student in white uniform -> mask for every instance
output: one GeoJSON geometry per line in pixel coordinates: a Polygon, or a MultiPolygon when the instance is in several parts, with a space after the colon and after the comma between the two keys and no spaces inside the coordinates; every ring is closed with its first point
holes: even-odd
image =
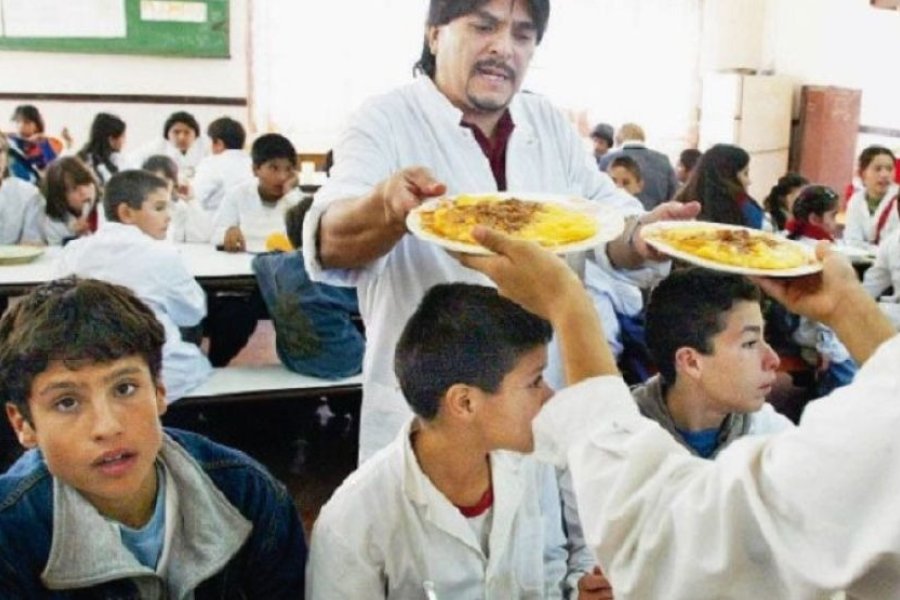
{"type": "Polygon", "coordinates": [[[75,156],[64,156],[55,160],[47,167],[41,187],[45,202],[41,225],[43,241],[49,245],[62,245],[73,239],[91,234],[96,225],[96,202],[98,191],[98,184],[91,169],[75,156]]]}
{"type": "Polygon", "coordinates": [[[163,155],[155,155],[150,157],[143,163],[142,168],[160,177],[166,181],[171,200],[170,207],[171,219],[166,238],[172,242],[205,243],[209,242],[212,224],[212,215],[204,209],[194,196],[192,187],[189,183],[179,184],[179,174],[177,164],[170,157],[163,155]]]}
{"type": "MultiPolygon", "coordinates": [[[[443,249],[407,234],[405,219],[410,210],[428,198],[448,194],[505,190],[527,193],[554,193],[581,196],[616,209],[630,218],[621,237],[586,254],[608,268],[627,269],[634,282],[649,283],[666,270],[668,263],[645,263],[650,253],[639,232],[640,223],[662,218],[689,218],[698,212],[699,205],[667,203],[637,220],[644,210],[636,199],[618,191],[585,150],[581,139],[564,115],[539,95],[518,92],[536,47],[544,33],[549,15],[549,0],[457,2],[431,0],[416,81],[370,101],[356,114],[334,150],[335,164],[328,182],[319,190],[305,224],[304,247],[320,250],[305,254],[307,271],[313,279],[358,288],[361,313],[366,324],[367,346],[364,362],[359,456],[363,460],[391,441],[409,417],[409,409],[398,390],[390,358],[402,327],[426,291],[435,284],[450,281],[489,284],[485,277],[462,268],[443,249]]],[[[577,269],[586,258],[584,254],[571,257],[577,269]]]]}
{"type": "Polygon", "coordinates": [[[869,146],[862,151],[858,160],[858,174],[864,187],[858,190],[849,199],[846,210],[846,220],[843,237],[847,242],[864,242],[877,244],[900,226],[900,222],[895,205],[899,187],[894,183],[896,158],[889,149],[881,146],[869,146]]]}
{"type": "Polygon", "coordinates": [[[101,112],[96,114],[90,129],[89,139],[76,155],[92,169],[101,187],[119,170],[120,156],[126,140],[126,123],[116,115],[101,112]]]}
{"type": "Polygon", "coordinates": [[[214,213],[227,193],[241,184],[254,179],[253,166],[250,156],[243,150],[246,137],[245,130],[241,123],[228,117],[222,117],[210,123],[207,129],[207,135],[211,143],[211,155],[206,157],[198,164],[192,183],[194,196],[205,210],[214,213]]]}
{"type": "Polygon", "coordinates": [[[201,137],[200,126],[196,119],[192,114],[185,111],[178,111],[171,114],[164,123],[162,138],[149,142],[128,157],[126,167],[131,168],[139,168],[148,157],[159,154],[167,155],[175,161],[182,176],[188,179],[192,177],[201,160],[208,155],[207,141],[201,137]]]}
{"type": "Polygon", "coordinates": [[[65,247],[57,266],[57,276],[73,275],[98,279],[128,287],[151,308],[165,329],[166,341],[163,350],[163,378],[168,402],[175,401],[207,379],[211,372],[210,364],[197,345],[182,340],[179,327],[195,327],[206,315],[206,299],[203,290],[189,272],[174,246],[165,241],[169,220],[169,195],[165,180],[145,171],[131,170],[114,175],[107,185],[103,200],[107,222],[95,235],[72,242],[65,247]]]}
{"type": "MultiPolygon", "coordinates": [[[[762,289],[794,312],[831,326],[863,368],[851,384],[808,406],[799,426],[778,434],[749,437],[734,442],[712,461],[693,456],[657,424],[643,417],[618,374],[596,322],[583,321],[580,335],[564,354],[571,382],[581,382],[556,394],[542,409],[533,424],[536,457],[570,469],[586,539],[609,577],[618,598],[711,600],[721,598],[826,598],[843,589],[849,598],[894,598],[900,586],[900,517],[895,509],[900,480],[900,402],[900,338],[859,283],[850,264],[823,244],[816,249],[825,266],[822,274],[804,278],[759,280],[762,289]]],[[[558,259],[534,245],[505,240],[498,234],[479,229],[476,237],[501,256],[462,258],[492,276],[503,294],[548,319],[555,326],[580,317],[569,308],[573,298],[584,293],[558,259]]]]}
{"type": "Polygon", "coordinates": [[[5,245],[26,243],[31,244],[41,244],[43,240],[41,230],[43,199],[37,187],[21,179],[12,176],[8,174],[9,147],[5,136],[0,135],[0,244],[5,245]]]}
{"type": "Polygon", "coordinates": [[[322,509],[315,525],[307,574],[307,599],[316,600],[343,598],[425,599],[429,587],[438,598],[563,598],[595,564],[589,552],[585,557],[587,563],[567,577],[567,556],[554,471],[524,454],[532,450],[531,420],[553,392],[542,379],[551,331],[548,323],[499,296],[494,288],[458,283],[437,285],[428,292],[406,326],[397,345],[394,361],[400,386],[415,415],[408,421],[392,444],[372,457],[344,482],[322,509]]]}
{"type": "Polygon", "coordinates": [[[224,246],[225,251],[234,252],[250,250],[260,251],[265,248],[266,239],[275,232],[286,235],[285,222],[285,212],[301,200],[296,169],[296,150],[288,139],[278,134],[266,134],[256,139],[251,149],[253,172],[256,178],[234,188],[227,193],[217,211],[213,222],[212,243],[224,246]]]}
{"type": "MultiPolygon", "coordinates": [[[[892,321],[897,329],[900,329],[900,227],[887,236],[878,246],[875,261],[864,273],[863,286],[872,297],[878,300],[882,310],[892,321]],[[884,295],[890,288],[894,292],[890,295],[884,295]]],[[[900,204],[894,209],[900,211],[900,204]]]]}

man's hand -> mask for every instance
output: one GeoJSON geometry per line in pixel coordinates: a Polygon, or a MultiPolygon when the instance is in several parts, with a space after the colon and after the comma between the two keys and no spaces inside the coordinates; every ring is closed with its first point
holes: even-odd
{"type": "Polygon", "coordinates": [[[412,167],[398,171],[377,186],[376,193],[383,203],[385,221],[391,225],[405,229],[406,218],[410,210],[418,206],[426,199],[446,193],[446,186],[435,178],[429,170],[423,167],[412,167]]]}
{"type": "Polygon", "coordinates": [[[241,230],[238,226],[232,226],[226,231],[224,239],[224,249],[229,252],[239,252],[245,250],[246,246],[245,240],[241,230]]]}
{"type": "Polygon", "coordinates": [[[832,328],[857,362],[863,364],[875,351],[879,345],[895,334],[893,327],[874,301],[861,286],[850,263],[839,254],[831,250],[829,244],[822,242],[816,247],[816,254],[823,264],[823,272],[803,277],[782,279],[766,278],[753,278],[765,293],[784,305],[791,311],[814,320],[822,322],[832,328]]]}
{"type": "Polygon", "coordinates": [[[640,224],[634,233],[632,243],[635,251],[645,259],[658,261],[668,259],[647,244],[642,238],[640,227],[654,222],[668,220],[690,220],[695,218],[701,210],[701,205],[696,201],[685,203],[674,201],[669,201],[658,205],[651,211],[640,218],[640,224]]]}
{"type": "Polygon", "coordinates": [[[603,574],[599,567],[594,567],[593,572],[585,575],[580,578],[578,582],[578,600],[613,600],[614,597],[612,588],[609,582],[603,574]]]}
{"type": "Polygon", "coordinates": [[[458,258],[462,264],[485,274],[497,284],[500,294],[522,306],[527,310],[552,322],[555,311],[564,310],[566,301],[584,293],[582,284],[562,259],[543,249],[537,243],[512,240],[502,234],[481,226],[476,226],[473,236],[478,242],[496,254],[492,256],[463,255],[458,258]]]}

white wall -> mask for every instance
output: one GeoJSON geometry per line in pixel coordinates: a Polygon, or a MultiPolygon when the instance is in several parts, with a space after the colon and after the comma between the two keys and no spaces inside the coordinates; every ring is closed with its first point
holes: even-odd
{"type": "MultiPolygon", "coordinates": [[[[230,59],[191,59],[170,57],[0,51],[0,93],[116,94],[202,96],[234,98],[248,98],[247,0],[230,0],[230,59]]],[[[137,147],[146,140],[160,136],[164,119],[175,110],[185,109],[194,114],[203,128],[212,119],[225,114],[247,123],[248,108],[238,106],[212,106],[200,105],[178,106],[155,104],[30,101],[38,106],[44,116],[48,134],[57,134],[63,125],[68,126],[79,147],[86,139],[91,120],[97,111],[113,112],[125,120],[128,128],[126,150],[137,147]]],[[[0,100],[0,129],[6,130],[12,127],[7,121],[16,105],[23,103],[15,100],[0,100]]]]}

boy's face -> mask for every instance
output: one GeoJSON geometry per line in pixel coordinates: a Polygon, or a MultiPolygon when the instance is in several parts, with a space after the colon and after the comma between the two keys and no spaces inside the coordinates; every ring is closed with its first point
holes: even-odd
{"type": "Polygon", "coordinates": [[[123,223],[134,225],[147,235],[158,240],[164,240],[171,219],[170,210],[170,193],[167,188],[157,188],[147,196],[139,209],[134,209],[125,205],[121,205],[120,217],[123,223]]]}
{"type": "Polygon", "coordinates": [[[30,425],[14,405],[6,404],[7,414],[21,444],[28,448],[39,447],[50,472],[64,482],[76,489],[104,515],[114,518],[132,512],[135,506],[151,505],[156,492],[155,461],[162,444],[162,432],[159,417],[166,409],[164,388],[153,381],[145,361],[138,355],[103,363],[89,363],[72,370],[62,361],[50,361],[48,368],[34,378],[28,400],[32,421],[30,425]]]}
{"type": "Polygon", "coordinates": [[[712,353],[708,355],[697,353],[698,367],[698,381],[711,410],[722,414],[755,412],[761,408],[774,383],[779,362],[777,354],[763,339],[764,323],[759,303],[752,301],[737,301],[724,316],[726,327],[711,339],[712,353]]]}
{"type": "Polygon", "coordinates": [[[620,166],[614,166],[609,169],[608,173],[613,180],[617,187],[623,189],[633,196],[635,196],[641,192],[643,188],[643,180],[636,178],[627,168],[620,166]]]}
{"type": "Polygon", "coordinates": [[[176,122],[169,129],[167,133],[167,138],[171,144],[183,153],[187,152],[195,140],[197,136],[194,130],[187,124],[176,122]]]}
{"type": "Polygon", "coordinates": [[[524,353],[514,368],[506,374],[498,391],[491,395],[476,390],[476,394],[483,394],[482,402],[479,403],[479,418],[480,426],[490,449],[502,449],[528,453],[533,450],[532,422],[545,402],[554,394],[548,386],[542,376],[547,364],[547,350],[544,345],[524,353]]]}
{"type": "Polygon", "coordinates": [[[295,170],[295,162],[286,158],[269,159],[259,166],[254,168],[254,173],[258,179],[258,184],[261,192],[268,197],[279,198],[285,194],[284,186],[294,174],[295,170]]]}

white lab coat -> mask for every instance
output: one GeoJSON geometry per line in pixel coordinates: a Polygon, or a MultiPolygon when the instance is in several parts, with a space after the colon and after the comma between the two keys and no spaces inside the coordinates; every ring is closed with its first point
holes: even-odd
{"type": "Polygon", "coordinates": [[[167,242],[156,240],[142,233],[137,227],[109,221],[96,234],[73,241],[65,246],[58,261],[56,276],[74,275],[98,279],[127,287],[151,309],[165,329],[166,340],[163,349],[163,377],[169,402],[176,400],[207,379],[213,370],[210,364],[197,345],[182,340],[179,328],[196,326],[206,314],[206,299],[203,290],[188,271],[176,248],[167,242]]]}
{"type": "MultiPolygon", "coordinates": [[[[877,225],[880,219],[881,214],[891,206],[891,200],[897,195],[900,190],[896,184],[891,184],[887,192],[880,202],[874,213],[870,214],[866,199],[866,193],[864,188],[855,191],[848,202],[846,212],[846,222],[843,234],[843,239],[848,242],[857,241],[863,241],[871,243],[875,243],[877,225]]],[[[881,241],[900,226],[900,218],[895,204],[880,234],[881,241]]]]}
{"type": "Polygon", "coordinates": [[[259,193],[257,180],[254,178],[241,184],[226,194],[213,219],[211,242],[222,245],[226,232],[230,227],[239,226],[246,241],[248,250],[263,251],[267,237],[274,233],[286,233],[285,214],[288,209],[298,203],[301,198],[300,189],[294,189],[273,204],[264,203],[259,193]]]}
{"type": "Polygon", "coordinates": [[[895,296],[900,297],[900,228],[882,240],[877,249],[875,261],[864,273],[863,286],[873,298],[879,298],[889,287],[893,287],[895,296]]]}
{"type": "Polygon", "coordinates": [[[807,406],[800,427],[774,435],[738,439],[712,461],[694,457],[654,422],[640,416],[625,384],[617,377],[596,377],[560,392],[543,407],[533,425],[537,457],[560,466],[569,464],[587,542],[595,551],[620,600],[753,598],[820,599],[845,588],[850,599],[895,599],[900,589],[900,511],[896,510],[900,478],[900,336],[893,337],[863,366],[852,383],[807,406]]]}
{"type": "Polygon", "coordinates": [[[561,598],[566,568],[566,553],[554,470],[524,455],[508,452],[491,453],[494,502],[487,557],[467,520],[432,483],[421,470],[410,443],[410,423],[405,424],[396,439],[349,476],[322,509],[313,529],[306,579],[308,600],[383,598],[401,600],[425,597],[423,585],[430,580],[439,600],[478,598],[492,600],[561,598]]]}
{"type": "MultiPolygon", "coordinates": [[[[328,181],[319,191],[304,223],[304,248],[315,248],[319,219],[331,202],[368,193],[380,182],[401,168],[424,165],[447,186],[447,194],[496,191],[497,187],[488,161],[469,128],[460,126],[462,115],[427,77],[419,77],[412,83],[368,102],[354,117],[335,149],[335,165],[328,181]]],[[[352,270],[323,270],[314,252],[303,253],[310,278],[334,285],[358,286],[361,315],[366,323],[367,346],[363,366],[363,400],[361,412],[360,457],[362,461],[391,442],[411,413],[401,394],[393,370],[394,349],[402,328],[428,289],[437,283],[456,282],[492,285],[488,278],[464,267],[437,246],[407,234],[386,255],[361,268],[352,270]]],[[[627,215],[644,212],[638,200],[618,190],[606,174],[599,172],[593,158],[586,152],[581,139],[562,114],[543,97],[522,92],[514,97],[509,109],[515,125],[507,147],[507,184],[510,191],[570,194],[603,202],[627,215]]],[[[643,269],[631,272],[645,282],[658,277],[663,269],[643,269]]],[[[604,244],[594,253],[599,264],[608,266],[604,244]]]]}
{"type": "Polygon", "coordinates": [[[159,138],[145,144],[132,153],[123,156],[123,169],[140,169],[145,161],[153,155],[164,155],[173,159],[178,167],[179,177],[188,179],[192,178],[201,160],[210,153],[208,139],[203,136],[199,136],[184,154],[165,138],[159,138]]]}
{"type": "Polygon", "coordinates": [[[214,154],[204,157],[197,166],[194,177],[191,184],[194,197],[206,211],[215,212],[227,193],[241,184],[255,179],[251,159],[243,150],[228,149],[218,154],[214,154]]]}
{"type": "Polygon", "coordinates": [[[41,243],[44,237],[41,231],[41,223],[43,218],[44,202],[39,190],[36,186],[16,177],[6,177],[0,184],[0,244],[18,244],[24,242],[41,243]]]}
{"type": "Polygon", "coordinates": [[[197,198],[192,198],[188,200],[181,199],[173,200],[170,204],[171,219],[167,233],[167,239],[174,242],[205,243],[210,241],[212,226],[213,214],[205,210],[197,198]]]}

